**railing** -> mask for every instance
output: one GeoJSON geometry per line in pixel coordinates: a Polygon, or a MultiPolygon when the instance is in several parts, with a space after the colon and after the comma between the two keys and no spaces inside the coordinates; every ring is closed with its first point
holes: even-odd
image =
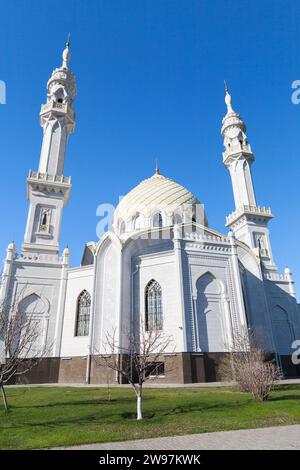
{"type": "Polygon", "coordinates": [[[229,155],[241,152],[250,153],[250,154],[252,153],[250,144],[237,143],[237,144],[231,146],[226,148],[226,149],[223,153],[223,157],[225,158],[229,155]]]}
{"type": "Polygon", "coordinates": [[[264,275],[265,278],[269,280],[278,281],[286,280],[286,278],[282,275],[278,273],[275,273],[265,272],[264,275]]]}
{"type": "Polygon", "coordinates": [[[199,234],[191,232],[192,233],[186,233],[183,238],[190,241],[208,242],[215,243],[223,243],[230,244],[231,242],[229,238],[227,237],[223,237],[215,235],[203,234],[199,234]]]}
{"type": "Polygon", "coordinates": [[[51,175],[47,173],[35,172],[31,170],[30,169],[29,175],[28,177],[35,180],[49,182],[59,183],[70,184],[71,179],[69,176],[57,175],[51,175]]]}
{"type": "Polygon", "coordinates": [[[55,102],[51,101],[41,106],[41,113],[43,113],[51,109],[56,109],[62,111],[67,112],[67,105],[63,103],[55,102]]]}
{"type": "Polygon", "coordinates": [[[269,207],[264,207],[248,205],[241,205],[237,210],[232,213],[226,218],[227,224],[231,223],[234,220],[241,215],[245,213],[257,215],[263,215],[267,216],[271,218],[272,216],[271,208],[269,207]]]}

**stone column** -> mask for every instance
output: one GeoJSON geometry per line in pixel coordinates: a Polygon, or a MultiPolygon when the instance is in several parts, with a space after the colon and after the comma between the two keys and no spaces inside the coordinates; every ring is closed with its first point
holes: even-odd
{"type": "Polygon", "coordinates": [[[0,288],[0,305],[2,305],[7,299],[9,289],[12,270],[13,263],[16,250],[14,242],[13,242],[9,244],[7,248],[6,257],[4,261],[4,264],[1,283],[0,288]]]}
{"type": "Polygon", "coordinates": [[[223,308],[225,318],[226,328],[226,333],[228,344],[225,344],[225,348],[231,350],[233,345],[233,328],[229,301],[227,298],[225,293],[223,293],[221,297],[221,300],[223,308]]]}
{"type": "Polygon", "coordinates": [[[289,288],[289,292],[292,297],[296,298],[296,294],[295,285],[293,279],[291,270],[287,267],[286,267],[284,271],[284,274],[285,278],[288,282],[289,288]]]}
{"type": "Polygon", "coordinates": [[[195,340],[195,346],[196,352],[201,352],[200,341],[200,335],[198,318],[197,303],[197,296],[193,295],[192,302],[193,300],[193,324],[195,340]]]}
{"type": "Polygon", "coordinates": [[[247,328],[247,324],[246,315],[243,297],[241,280],[240,277],[240,271],[238,261],[237,247],[235,242],[235,238],[232,232],[229,232],[229,236],[231,245],[231,263],[233,279],[236,307],[236,311],[238,323],[237,327],[240,331],[244,328],[247,328]]]}
{"type": "Polygon", "coordinates": [[[42,347],[42,352],[44,352],[47,345],[47,339],[49,324],[49,315],[48,313],[45,317],[44,315],[43,328],[42,342],[41,349],[42,347]]]}
{"type": "Polygon", "coordinates": [[[67,273],[69,266],[70,253],[69,248],[65,248],[63,252],[62,263],[61,276],[61,280],[59,294],[57,313],[55,331],[55,340],[53,350],[53,357],[60,357],[61,353],[61,345],[62,339],[63,325],[65,305],[66,295],[67,277],[67,273]]]}
{"type": "Polygon", "coordinates": [[[185,309],[184,294],[182,264],[182,247],[181,230],[179,225],[175,224],[174,227],[174,236],[173,241],[174,245],[175,265],[177,279],[178,299],[178,306],[179,316],[182,321],[182,351],[185,352],[187,351],[187,335],[186,324],[185,309]]]}
{"type": "MultiPolygon", "coordinates": [[[[9,292],[10,282],[12,271],[13,262],[15,254],[15,246],[14,241],[8,245],[7,250],[6,257],[4,261],[4,265],[1,282],[0,287],[0,309],[3,305],[5,312],[5,304],[8,300],[8,296],[9,292]]],[[[5,350],[4,339],[0,340],[0,363],[5,360],[5,350]]]]}

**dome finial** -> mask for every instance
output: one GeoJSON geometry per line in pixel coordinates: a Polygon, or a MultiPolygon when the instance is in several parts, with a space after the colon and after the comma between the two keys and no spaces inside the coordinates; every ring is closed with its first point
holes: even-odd
{"type": "Polygon", "coordinates": [[[63,68],[68,68],[68,66],[70,59],[70,34],[69,32],[68,36],[65,49],[64,49],[62,57],[63,58],[63,62],[62,64],[63,68]]]}
{"type": "Polygon", "coordinates": [[[159,175],[160,174],[159,169],[158,163],[158,159],[156,159],[155,168],[155,175],[159,175]]]}
{"type": "Polygon", "coordinates": [[[229,94],[229,90],[227,84],[227,83],[224,79],[225,89],[225,103],[227,106],[227,112],[230,113],[234,112],[231,103],[231,95],[229,94]]]}

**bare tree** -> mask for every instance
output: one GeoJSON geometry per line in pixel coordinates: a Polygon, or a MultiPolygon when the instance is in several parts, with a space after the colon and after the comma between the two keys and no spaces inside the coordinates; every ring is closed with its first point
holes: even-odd
{"type": "Polygon", "coordinates": [[[241,391],[251,393],[256,401],[264,401],[268,399],[271,392],[275,385],[276,381],[282,377],[281,371],[270,357],[270,353],[266,352],[262,346],[263,342],[257,338],[252,330],[246,329],[239,333],[236,333],[232,344],[229,349],[230,353],[228,357],[222,361],[220,368],[221,374],[225,380],[234,380],[241,391]]]}
{"type": "Polygon", "coordinates": [[[158,371],[161,364],[161,356],[167,352],[174,352],[169,350],[173,341],[172,337],[167,335],[160,330],[153,329],[149,331],[145,331],[144,325],[142,323],[140,329],[137,333],[133,326],[127,330],[122,332],[123,340],[126,346],[121,346],[117,337],[117,330],[113,329],[112,333],[106,333],[105,338],[105,342],[103,345],[104,353],[97,352],[97,356],[94,357],[96,364],[114,371],[133,387],[137,401],[137,420],[143,419],[142,408],[142,395],[144,382],[155,375],[158,375],[158,371]]]}
{"type": "Polygon", "coordinates": [[[39,321],[34,315],[27,315],[22,309],[20,305],[23,297],[23,290],[15,299],[11,305],[4,301],[0,306],[0,385],[5,411],[8,411],[8,403],[4,385],[15,377],[26,374],[46,356],[49,349],[39,347],[39,340],[41,333],[39,321]]]}

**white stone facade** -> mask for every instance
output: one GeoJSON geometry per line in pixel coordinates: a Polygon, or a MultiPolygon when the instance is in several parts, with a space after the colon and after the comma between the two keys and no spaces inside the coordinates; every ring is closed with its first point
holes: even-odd
{"type": "MultiPolygon", "coordinates": [[[[300,318],[291,271],[287,268],[283,276],[279,275],[272,253],[268,224],[272,216],[271,210],[257,205],[252,179],[251,168],[254,158],[246,136],[246,127],[240,115],[233,111],[230,94],[226,91],[227,112],[222,124],[225,150],[222,158],[231,176],[236,210],[227,217],[228,236],[209,229],[206,215],[198,199],[181,185],[161,175],[157,167],[154,175],[141,183],[122,200],[116,209],[112,227],[98,242],[90,242],[85,247],[81,266],[72,269],[69,264],[70,253],[68,247],[59,255],[60,228],[63,209],[68,200],[71,188],[70,179],[63,174],[67,140],[75,127],[73,104],[76,93],[75,78],[68,66],[70,53],[68,43],[63,55],[63,65],[54,71],[48,83],[47,103],[41,107],[41,124],[43,131],[43,141],[39,168],[37,172],[30,171],[27,181],[29,205],[29,212],[23,245],[19,255],[14,244],[8,246],[1,283],[0,302],[10,303],[21,294],[24,309],[28,315],[36,315],[41,325],[40,348],[50,345],[49,358],[59,358],[59,366],[66,371],[63,376],[64,380],[74,381],[78,376],[66,362],[79,358],[77,364],[83,381],[91,381],[91,357],[104,350],[105,334],[115,329],[122,345],[127,341],[122,331],[132,324],[145,326],[151,315],[159,315],[160,327],[174,338],[172,352],[179,355],[193,355],[219,355],[230,350],[235,333],[250,327],[262,336],[267,351],[276,355],[279,365],[290,356],[292,341],[300,338],[300,318]],[[149,303],[147,291],[152,282],[159,291],[159,308],[157,297],[155,307],[149,303]]],[[[193,373],[185,374],[185,366],[183,361],[180,381],[193,381],[193,373]]]]}

